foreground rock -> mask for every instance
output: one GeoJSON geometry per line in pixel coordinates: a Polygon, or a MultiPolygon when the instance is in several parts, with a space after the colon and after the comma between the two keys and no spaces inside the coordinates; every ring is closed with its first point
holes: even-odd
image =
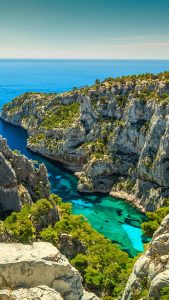
{"type": "Polygon", "coordinates": [[[3,120],[25,128],[29,133],[28,147],[34,151],[61,162],[68,168],[78,173],[79,180],[78,189],[83,192],[103,192],[115,194],[122,192],[128,194],[127,199],[143,211],[153,211],[165,204],[166,200],[169,196],[169,111],[169,86],[168,82],[169,72],[156,75],[151,74],[136,76],[129,76],[117,79],[108,79],[101,83],[90,87],[58,95],[50,94],[27,93],[4,106],[1,116],[3,120]]]}
{"type": "Polygon", "coordinates": [[[61,254],[57,248],[48,243],[42,242],[37,242],[32,245],[14,244],[5,244],[1,243],[0,246],[0,299],[4,300],[13,298],[12,299],[20,300],[25,299],[36,299],[53,300],[51,299],[59,300],[63,299],[68,300],[95,300],[99,299],[94,295],[83,291],[82,281],[81,277],[77,270],[71,266],[67,259],[61,254]]]}
{"type": "Polygon", "coordinates": [[[31,289],[20,288],[16,290],[12,291],[13,290],[1,290],[0,293],[0,299],[3,300],[44,300],[63,300],[63,299],[59,293],[53,289],[50,288],[46,286],[38,286],[40,287],[29,288],[31,289]]]}
{"type": "MultiPolygon", "coordinates": [[[[3,300],[64,300],[64,298],[56,291],[46,286],[38,286],[40,287],[30,288],[31,289],[20,288],[16,290],[12,291],[13,290],[1,290],[0,293],[0,299],[3,300]]],[[[93,294],[85,291],[81,299],[82,300],[99,300],[99,298],[93,294]]]]}
{"type": "Polygon", "coordinates": [[[49,182],[47,176],[47,172],[46,168],[43,164],[36,168],[33,162],[29,160],[24,156],[20,154],[16,151],[12,151],[7,145],[6,140],[0,136],[0,212],[3,213],[9,211],[19,211],[24,203],[30,204],[34,201],[41,198],[45,198],[49,196],[49,182]]]}
{"type": "MultiPolygon", "coordinates": [[[[145,299],[149,299],[158,300],[162,298],[160,293],[163,288],[169,287],[169,214],[164,220],[161,225],[159,229],[154,233],[153,239],[147,251],[137,261],[134,267],[133,272],[129,278],[122,300],[129,300],[134,299],[140,295],[140,298],[136,299],[142,299],[141,295],[144,291],[144,296],[147,295],[145,299]]],[[[169,298],[169,292],[168,295],[169,298]]]]}

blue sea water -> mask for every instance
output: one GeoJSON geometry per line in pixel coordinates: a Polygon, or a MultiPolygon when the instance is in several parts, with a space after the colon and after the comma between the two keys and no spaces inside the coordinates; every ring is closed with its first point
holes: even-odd
{"type": "Polygon", "coordinates": [[[155,73],[161,72],[169,69],[169,60],[155,60],[157,61],[149,60],[23,60],[25,59],[17,60],[0,59],[0,105],[25,92],[31,91],[48,92],[60,92],[67,91],[75,87],[80,87],[86,85],[94,84],[96,78],[102,80],[109,76],[116,77],[126,75],[144,73],[150,72],[155,73]]]}
{"type": "MultiPolygon", "coordinates": [[[[163,61],[107,60],[0,60],[0,108],[15,97],[27,91],[48,92],[61,92],[69,90],[76,86],[77,87],[93,84],[96,78],[102,80],[107,77],[115,77],[124,75],[144,73],[149,72],[158,73],[169,69],[169,61],[163,61]]],[[[132,255],[136,255],[139,251],[143,251],[143,243],[146,239],[143,235],[140,227],[141,223],[144,219],[144,216],[124,201],[115,199],[107,195],[99,194],[88,195],[77,192],[77,180],[75,176],[63,168],[59,163],[48,160],[28,150],[26,146],[27,133],[22,129],[0,121],[0,134],[7,138],[9,146],[13,149],[18,149],[29,158],[45,163],[47,167],[52,192],[56,193],[62,197],[64,201],[72,202],[73,206],[73,212],[76,214],[81,214],[85,216],[96,230],[112,240],[114,243],[118,243],[122,249],[127,251],[132,255]]]]}

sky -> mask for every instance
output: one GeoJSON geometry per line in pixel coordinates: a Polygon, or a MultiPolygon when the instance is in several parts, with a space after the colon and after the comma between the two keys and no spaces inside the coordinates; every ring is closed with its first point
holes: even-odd
{"type": "Polygon", "coordinates": [[[82,58],[87,59],[169,59],[169,0],[95,0],[4,0],[0,0],[0,58],[56,58],[60,59],[65,58],[78,59],[82,58]]]}

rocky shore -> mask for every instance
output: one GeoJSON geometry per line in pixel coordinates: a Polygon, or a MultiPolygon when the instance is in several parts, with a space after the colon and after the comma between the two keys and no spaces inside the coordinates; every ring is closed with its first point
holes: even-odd
{"type": "Polygon", "coordinates": [[[142,206],[140,202],[141,202],[139,198],[138,200],[133,194],[130,194],[124,191],[111,191],[110,194],[112,197],[119,199],[124,199],[124,201],[126,201],[130,203],[140,211],[143,213],[146,213],[146,211],[144,207],[142,206]]]}
{"type": "Polygon", "coordinates": [[[1,118],[7,122],[22,127],[27,130],[29,135],[28,148],[54,160],[60,161],[69,169],[80,174],[78,187],[81,192],[103,192],[115,195],[123,193],[125,199],[143,211],[153,211],[165,204],[169,196],[169,124],[168,120],[169,110],[169,73],[165,72],[157,75],[149,74],[134,76],[129,76],[116,79],[109,78],[101,83],[62,94],[51,94],[27,93],[15,99],[3,107],[1,118]]]}

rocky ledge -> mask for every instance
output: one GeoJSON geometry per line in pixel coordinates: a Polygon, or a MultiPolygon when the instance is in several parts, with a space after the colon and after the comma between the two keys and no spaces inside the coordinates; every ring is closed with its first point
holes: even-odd
{"type": "Polygon", "coordinates": [[[29,133],[28,147],[34,151],[61,162],[68,168],[79,174],[79,190],[83,192],[123,192],[128,194],[131,202],[146,211],[153,211],[165,204],[169,195],[169,71],[156,75],[150,74],[124,77],[115,79],[109,78],[90,87],[86,87],[62,94],[49,94],[27,93],[15,99],[10,103],[4,106],[1,116],[3,120],[25,128],[29,133]]]}
{"type": "Polygon", "coordinates": [[[50,187],[47,175],[47,171],[45,165],[41,164],[38,169],[35,167],[34,162],[30,160],[16,151],[12,151],[7,145],[6,140],[0,136],[0,213],[4,215],[4,212],[19,211],[24,203],[31,204],[38,199],[48,197],[49,193],[50,187]]]}
{"type": "Polygon", "coordinates": [[[137,261],[135,265],[132,273],[128,281],[122,300],[139,299],[153,300],[168,299],[169,295],[169,214],[163,221],[159,229],[155,232],[151,243],[145,254],[140,257],[137,261]],[[162,298],[162,295],[167,295],[166,297],[162,298]]]}
{"type": "Polygon", "coordinates": [[[83,289],[81,276],[76,269],[72,267],[66,258],[60,253],[58,249],[53,246],[49,243],[43,242],[36,242],[31,245],[15,244],[6,244],[0,243],[0,300],[23,300],[27,299],[32,300],[36,299],[41,300],[100,300],[94,294],[86,292],[83,289]]]}

